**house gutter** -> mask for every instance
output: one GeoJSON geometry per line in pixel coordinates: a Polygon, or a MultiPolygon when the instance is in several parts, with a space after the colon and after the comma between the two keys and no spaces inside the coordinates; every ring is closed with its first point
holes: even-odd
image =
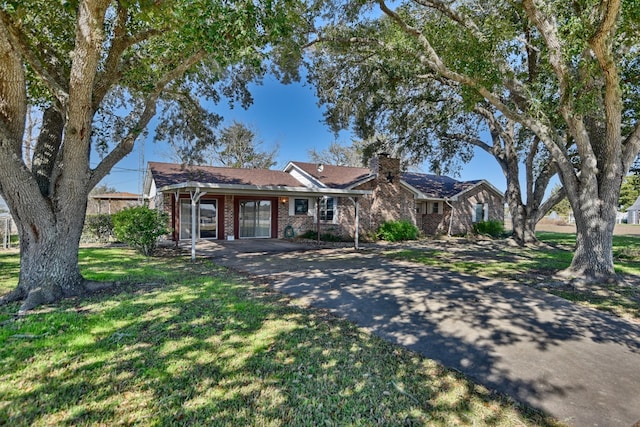
{"type": "Polygon", "coordinates": [[[254,194],[258,193],[276,195],[301,196],[313,196],[322,195],[340,197],[365,196],[374,194],[372,190],[360,190],[340,189],[311,187],[313,188],[303,187],[267,186],[239,184],[221,184],[213,183],[187,182],[186,183],[174,184],[161,187],[158,192],[192,191],[197,189],[206,190],[210,193],[214,192],[218,194],[254,194]]]}

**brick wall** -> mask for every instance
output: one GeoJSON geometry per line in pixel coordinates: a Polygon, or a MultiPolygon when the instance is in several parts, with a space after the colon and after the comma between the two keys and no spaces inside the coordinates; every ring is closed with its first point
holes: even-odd
{"type": "Polygon", "coordinates": [[[227,239],[227,236],[235,236],[234,217],[234,208],[235,210],[234,201],[234,195],[224,195],[224,207],[223,212],[218,212],[218,215],[224,214],[224,236],[219,236],[220,239],[227,239]]]}
{"type": "Polygon", "coordinates": [[[419,227],[425,236],[434,236],[448,233],[449,224],[451,216],[451,207],[445,203],[443,202],[442,213],[431,213],[421,214],[419,227]]]}
{"type": "MultiPolygon", "coordinates": [[[[454,210],[454,216],[452,228],[452,235],[465,234],[472,231],[473,227],[473,213],[477,204],[488,204],[488,220],[504,221],[504,198],[491,191],[490,191],[486,185],[481,185],[470,191],[464,194],[457,202],[453,202],[454,210]]],[[[481,217],[478,221],[483,221],[481,217]]]]}
{"type": "MultiPolygon", "coordinates": [[[[408,190],[402,187],[400,183],[400,160],[385,155],[381,155],[372,159],[370,165],[372,172],[377,174],[376,178],[355,188],[359,190],[371,190],[373,195],[358,198],[359,210],[359,232],[362,237],[371,232],[375,232],[382,223],[386,221],[407,220],[419,226],[416,222],[416,206],[413,194],[408,190]]],[[[355,210],[353,202],[347,198],[340,198],[339,223],[344,225],[343,233],[352,237],[355,233],[355,210]]]]}
{"type": "Polygon", "coordinates": [[[369,210],[370,222],[369,227],[375,230],[381,224],[386,221],[407,220],[416,225],[416,206],[413,194],[409,191],[403,188],[400,183],[400,160],[386,155],[381,155],[372,161],[371,166],[373,172],[378,174],[377,175],[373,189],[373,196],[369,210]]]}

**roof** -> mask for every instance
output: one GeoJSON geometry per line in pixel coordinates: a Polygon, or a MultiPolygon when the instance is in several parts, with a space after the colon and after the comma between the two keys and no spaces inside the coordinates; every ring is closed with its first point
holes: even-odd
{"type": "MultiPolygon", "coordinates": [[[[149,162],[148,167],[157,188],[166,190],[195,189],[207,189],[231,193],[264,192],[281,192],[303,194],[349,195],[354,196],[371,194],[371,190],[353,190],[353,188],[375,176],[369,168],[327,165],[323,165],[320,171],[317,164],[297,161],[288,164],[284,171],[264,169],[248,169],[205,166],[183,166],[179,164],[156,162],[149,162]],[[299,173],[292,173],[295,169],[299,173]]],[[[401,176],[402,183],[416,193],[418,199],[446,199],[453,198],[483,183],[498,194],[503,194],[485,180],[458,181],[450,177],[410,172],[404,172],[401,176]]]]}
{"type": "Polygon", "coordinates": [[[189,182],[195,182],[213,184],[229,184],[244,185],[267,186],[300,186],[299,182],[289,174],[281,171],[262,169],[248,169],[230,168],[207,166],[185,166],[178,164],[155,162],[149,162],[148,166],[152,174],[158,188],[189,182]]]}
{"type": "Polygon", "coordinates": [[[401,179],[411,186],[419,191],[428,198],[444,199],[453,197],[483,182],[483,180],[464,181],[462,182],[449,177],[436,175],[408,172],[402,174],[401,179]]]}
{"type": "Polygon", "coordinates": [[[628,211],[640,211],[640,195],[636,200],[633,205],[626,209],[628,211]]]}
{"type": "Polygon", "coordinates": [[[312,163],[294,161],[296,162],[289,162],[303,171],[328,187],[343,189],[349,188],[365,179],[372,177],[370,168],[327,165],[322,165],[322,171],[318,172],[318,164],[312,163]]]}
{"type": "MultiPolygon", "coordinates": [[[[361,196],[371,194],[370,190],[355,190],[343,188],[306,187],[292,175],[286,172],[266,169],[228,168],[205,166],[194,166],[184,167],[178,164],[155,162],[149,162],[148,167],[149,173],[147,179],[152,178],[160,191],[178,191],[182,190],[211,191],[222,194],[258,194],[316,196],[361,196]]],[[[149,189],[145,182],[145,192],[149,189]]]]}
{"type": "Polygon", "coordinates": [[[141,196],[137,194],[126,192],[116,192],[112,193],[93,194],[89,196],[94,199],[109,200],[138,200],[141,196]]]}

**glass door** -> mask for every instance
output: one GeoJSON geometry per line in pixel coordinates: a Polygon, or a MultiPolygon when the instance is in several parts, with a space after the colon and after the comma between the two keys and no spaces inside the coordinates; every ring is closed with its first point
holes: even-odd
{"type": "Polygon", "coordinates": [[[199,214],[200,219],[199,222],[199,234],[202,239],[217,239],[217,215],[216,200],[212,201],[205,201],[200,203],[199,214]]]}
{"type": "Polygon", "coordinates": [[[239,238],[271,238],[271,201],[267,200],[247,200],[239,202],[239,238]]]}
{"type": "MultiPolygon", "coordinates": [[[[207,200],[198,204],[196,211],[196,234],[197,238],[208,239],[217,239],[217,200],[207,200]]],[[[191,202],[188,200],[180,200],[180,240],[191,239],[191,233],[192,229],[191,220],[191,202]]]]}
{"type": "Polygon", "coordinates": [[[191,233],[192,229],[191,224],[191,205],[190,201],[186,200],[180,200],[180,207],[179,211],[180,219],[180,225],[179,229],[180,233],[180,239],[183,240],[187,239],[191,239],[191,233]]]}

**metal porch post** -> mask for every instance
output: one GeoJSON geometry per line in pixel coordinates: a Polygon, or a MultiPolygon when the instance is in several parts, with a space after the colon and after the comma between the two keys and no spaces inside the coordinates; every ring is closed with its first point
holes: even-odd
{"type": "Polygon", "coordinates": [[[358,198],[356,197],[349,197],[354,204],[355,210],[355,222],[354,243],[354,247],[357,251],[359,248],[359,207],[358,198]]]}
{"type": "Polygon", "coordinates": [[[202,196],[206,194],[206,192],[200,192],[200,188],[196,188],[194,191],[190,191],[191,203],[191,258],[192,262],[195,262],[195,258],[196,252],[195,253],[196,235],[196,229],[197,231],[196,222],[197,218],[196,211],[197,204],[202,196]]]}

